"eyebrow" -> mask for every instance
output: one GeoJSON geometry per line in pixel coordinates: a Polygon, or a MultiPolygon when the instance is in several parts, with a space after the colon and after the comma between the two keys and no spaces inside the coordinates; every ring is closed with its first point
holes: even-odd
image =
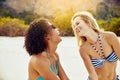
{"type": "Polygon", "coordinates": [[[55,29],[57,28],[53,25],[50,26],[54,29],[55,29]]]}

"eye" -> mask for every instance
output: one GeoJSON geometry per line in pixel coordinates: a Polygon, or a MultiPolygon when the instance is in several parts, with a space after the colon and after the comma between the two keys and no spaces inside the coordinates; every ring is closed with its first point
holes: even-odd
{"type": "Polygon", "coordinates": [[[76,22],[76,25],[79,25],[79,22],[76,22]]]}
{"type": "Polygon", "coordinates": [[[77,22],[76,21],[75,26],[77,26],[81,23],[79,22],[77,22]]]}

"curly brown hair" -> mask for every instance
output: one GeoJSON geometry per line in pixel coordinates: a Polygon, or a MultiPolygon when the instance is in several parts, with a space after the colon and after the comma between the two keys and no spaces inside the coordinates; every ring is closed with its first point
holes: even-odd
{"type": "Polygon", "coordinates": [[[55,27],[52,23],[51,26],[49,23],[51,23],[48,19],[43,18],[39,18],[41,19],[34,20],[30,25],[27,31],[26,30],[25,39],[25,48],[28,53],[30,56],[34,54],[38,54],[44,51],[45,51],[45,50],[47,47],[47,43],[45,39],[45,37],[49,34],[52,29],[55,29],[55,27]]]}

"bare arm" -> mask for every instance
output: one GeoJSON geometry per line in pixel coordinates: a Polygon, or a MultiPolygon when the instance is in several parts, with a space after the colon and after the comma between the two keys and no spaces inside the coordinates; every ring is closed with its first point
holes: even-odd
{"type": "Polygon", "coordinates": [[[87,70],[88,71],[90,80],[98,80],[98,78],[94,68],[92,64],[89,56],[83,48],[81,47],[80,51],[79,51],[84,63],[87,70]]]}
{"type": "Polygon", "coordinates": [[[59,71],[58,75],[59,75],[60,80],[69,80],[69,79],[66,74],[60,62],[60,60],[58,54],[56,54],[56,56],[58,60],[59,71]]]}
{"type": "Polygon", "coordinates": [[[120,61],[120,43],[116,35],[117,34],[111,33],[111,40],[110,38],[112,46],[112,47],[117,55],[120,61]]]}

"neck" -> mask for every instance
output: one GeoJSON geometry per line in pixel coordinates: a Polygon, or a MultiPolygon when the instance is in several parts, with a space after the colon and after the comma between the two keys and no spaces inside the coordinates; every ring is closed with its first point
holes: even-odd
{"type": "Polygon", "coordinates": [[[94,31],[91,31],[90,33],[86,35],[87,41],[88,43],[95,44],[97,42],[98,38],[98,33],[94,31]]]}
{"type": "Polygon", "coordinates": [[[46,50],[50,56],[53,56],[55,53],[57,46],[53,45],[49,45],[47,49],[46,50]]]}

